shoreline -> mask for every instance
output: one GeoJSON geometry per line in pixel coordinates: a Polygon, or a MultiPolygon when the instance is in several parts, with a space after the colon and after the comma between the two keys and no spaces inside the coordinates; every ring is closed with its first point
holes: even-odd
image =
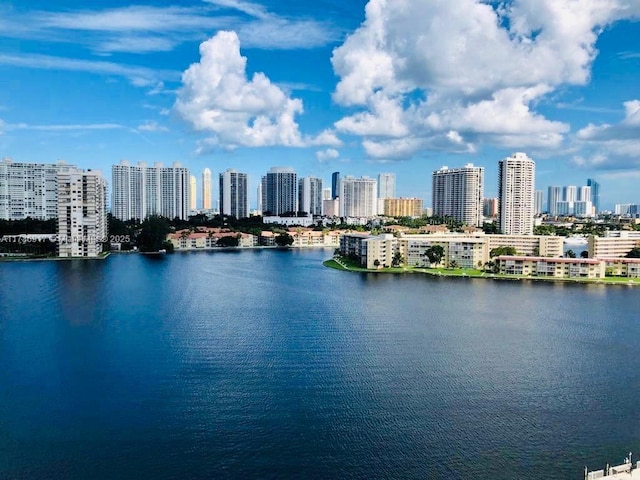
{"type": "Polygon", "coordinates": [[[355,273],[388,274],[421,274],[433,277],[439,277],[473,279],[481,279],[499,281],[523,281],[553,283],[564,283],[586,285],[609,285],[633,287],[640,287],[640,278],[620,277],[590,278],[546,277],[517,276],[503,275],[484,272],[480,274],[472,273],[466,273],[460,270],[447,272],[447,269],[432,269],[408,267],[395,267],[376,270],[372,270],[359,267],[351,267],[343,264],[334,257],[323,262],[323,266],[336,270],[355,273]]]}

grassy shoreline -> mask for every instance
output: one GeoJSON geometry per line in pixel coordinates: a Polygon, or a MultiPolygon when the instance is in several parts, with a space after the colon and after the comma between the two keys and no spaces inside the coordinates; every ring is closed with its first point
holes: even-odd
{"type": "Polygon", "coordinates": [[[473,269],[421,268],[423,267],[404,267],[386,268],[377,270],[367,269],[355,264],[347,259],[337,258],[333,258],[322,263],[326,267],[342,271],[362,273],[385,274],[420,274],[438,277],[479,278],[492,280],[546,282],[561,283],[592,284],[634,286],[640,286],[640,278],[616,277],[609,277],[592,279],[582,278],[565,278],[524,276],[495,274],[473,269]]]}

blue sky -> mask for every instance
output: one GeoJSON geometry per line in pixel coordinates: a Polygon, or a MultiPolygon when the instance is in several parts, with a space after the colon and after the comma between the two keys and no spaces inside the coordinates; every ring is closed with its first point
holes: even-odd
{"type": "Polygon", "coordinates": [[[537,161],[536,188],[544,190],[550,185],[582,185],[589,176],[601,182],[602,204],[611,209],[614,203],[640,203],[640,0],[514,0],[510,1],[448,0],[321,0],[305,2],[221,0],[145,1],[130,3],[115,1],[0,1],[0,156],[28,162],[51,162],[61,159],[84,168],[101,169],[109,179],[111,166],[122,160],[171,163],[178,160],[197,176],[207,166],[216,174],[231,167],[250,174],[253,199],[260,176],[273,166],[292,166],[300,176],[317,175],[329,183],[331,171],[360,176],[396,172],[398,196],[418,196],[430,204],[431,172],[443,165],[453,167],[471,163],[485,167],[485,196],[496,195],[497,160],[521,150],[537,161]]]}

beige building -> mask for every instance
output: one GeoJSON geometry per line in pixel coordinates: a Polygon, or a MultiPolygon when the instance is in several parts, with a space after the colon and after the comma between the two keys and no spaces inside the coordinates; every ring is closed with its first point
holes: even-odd
{"type": "Polygon", "coordinates": [[[398,217],[419,217],[422,215],[423,201],[417,198],[385,198],[383,201],[383,213],[385,216],[398,217]]]}
{"type": "Polygon", "coordinates": [[[593,259],[561,258],[530,257],[518,256],[499,256],[494,259],[498,265],[500,274],[507,275],[529,276],[536,277],[571,278],[605,278],[605,261],[593,259]]]}
{"type": "MultiPolygon", "coordinates": [[[[343,255],[359,256],[362,266],[371,264],[368,257],[375,243],[379,241],[387,242],[390,236],[394,241],[394,248],[399,250],[406,266],[430,266],[425,253],[428,248],[436,245],[443,246],[444,256],[439,266],[448,266],[455,262],[460,268],[480,268],[491,259],[490,254],[493,249],[499,247],[514,247],[518,255],[554,257],[563,257],[563,237],[541,236],[487,235],[481,232],[463,234],[459,233],[405,234],[398,232],[397,237],[393,235],[383,235],[372,237],[368,234],[348,234],[341,237],[340,247],[343,255]],[[366,249],[362,246],[364,239],[371,239],[366,249]]],[[[389,250],[385,245],[385,252],[389,250]]]]}
{"type": "Polygon", "coordinates": [[[606,237],[600,237],[592,235],[588,237],[588,253],[590,258],[613,258],[624,257],[634,248],[640,247],[640,231],[613,231],[608,233],[606,237]]]}
{"type": "Polygon", "coordinates": [[[486,235],[488,243],[489,252],[495,248],[500,247],[514,247],[518,255],[522,255],[548,257],[561,257],[564,255],[563,248],[564,237],[558,236],[536,235],[486,235]]]}

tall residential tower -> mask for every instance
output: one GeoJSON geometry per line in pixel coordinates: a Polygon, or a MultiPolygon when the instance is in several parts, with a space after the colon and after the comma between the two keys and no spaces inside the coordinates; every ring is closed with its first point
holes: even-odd
{"type": "Polygon", "coordinates": [[[433,215],[441,217],[451,217],[460,222],[473,226],[482,226],[483,220],[483,201],[484,167],[475,167],[470,163],[463,167],[450,169],[445,166],[432,173],[432,197],[433,215]]]}
{"type": "Polygon", "coordinates": [[[499,161],[499,183],[498,187],[499,209],[499,228],[502,233],[508,235],[533,235],[535,177],[535,162],[524,153],[518,152],[509,157],[499,161]]]}

